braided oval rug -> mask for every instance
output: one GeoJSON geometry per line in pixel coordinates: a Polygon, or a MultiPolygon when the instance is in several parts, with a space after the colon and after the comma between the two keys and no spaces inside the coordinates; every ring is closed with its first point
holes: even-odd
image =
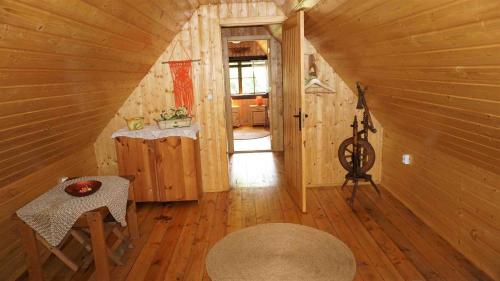
{"type": "Polygon", "coordinates": [[[355,259],[350,249],[341,241],[328,233],[307,226],[285,223],[271,223],[258,225],[240,230],[228,235],[213,246],[207,255],[206,264],[208,274],[213,281],[255,281],[259,280],[280,281],[326,280],[339,281],[353,281],[356,269],[355,259]]]}

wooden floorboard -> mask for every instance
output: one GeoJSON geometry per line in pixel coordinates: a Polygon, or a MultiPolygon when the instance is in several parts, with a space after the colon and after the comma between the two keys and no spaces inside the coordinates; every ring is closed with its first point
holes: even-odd
{"type": "MultiPolygon", "coordinates": [[[[142,236],[134,243],[135,247],[127,252],[125,265],[112,267],[112,280],[150,280],[154,281],[187,280],[210,280],[205,269],[205,258],[210,248],[227,234],[258,224],[284,222],[301,224],[320,229],[337,237],[349,246],[356,257],[357,267],[356,281],[385,280],[491,280],[421,221],[383,188],[381,198],[368,186],[362,186],[356,200],[354,212],[345,202],[350,195],[350,189],[328,188],[308,189],[308,214],[301,213],[283,187],[283,169],[282,156],[276,153],[273,158],[266,153],[260,162],[258,156],[249,154],[247,158],[240,154],[231,161],[233,168],[241,163],[252,171],[232,168],[231,182],[237,182],[239,186],[228,192],[206,193],[200,202],[189,202],[162,204],[141,203],[138,207],[138,215],[142,236]],[[259,179],[259,174],[269,178],[269,165],[274,165],[274,179],[259,179]],[[260,182],[275,182],[275,186],[255,187],[260,182]],[[254,187],[245,187],[245,181],[250,181],[248,185],[254,187]]],[[[46,280],[65,280],[80,281],[95,280],[92,264],[87,270],[71,271],[51,256],[44,268],[46,280]]],[[[77,260],[82,258],[84,252],[78,244],[70,240],[63,249],[77,260]]],[[[28,280],[26,274],[20,280],[28,280]]]]}

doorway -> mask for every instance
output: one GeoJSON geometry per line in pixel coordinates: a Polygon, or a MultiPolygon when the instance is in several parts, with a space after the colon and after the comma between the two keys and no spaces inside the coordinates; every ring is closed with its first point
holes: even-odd
{"type": "Polygon", "coordinates": [[[283,151],[283,133],[281,81],[281,47],[279,41],[275,39],[263,25],[253,27],[238,27],[222,28],[223,54],[226,90],[226,127],[228,134],[228,153],[241,153],[256,152],[283,151]]]}

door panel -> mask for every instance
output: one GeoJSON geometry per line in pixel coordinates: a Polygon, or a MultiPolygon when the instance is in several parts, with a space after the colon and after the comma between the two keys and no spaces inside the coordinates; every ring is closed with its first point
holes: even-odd
{"type": "Polygon", "coordinates": [[[304,15],[303,11],[299,11],[294,15],[289,17],[283,24],[282,42],[283,84],[284,122],[284,144],[285,170],[287,182],[286,188],[295,202],[304,213],[306,210],[306,191],[304,169],[305,154],[304,125],[305,119],[307,115],[301,110],[304,109],[304,15]]]}

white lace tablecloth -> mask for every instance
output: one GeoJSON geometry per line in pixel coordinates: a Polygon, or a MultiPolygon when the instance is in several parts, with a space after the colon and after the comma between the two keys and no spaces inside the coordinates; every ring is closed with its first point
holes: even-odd
{"type": "Polygon", "coordinates": [[[116,176],[93,176],[91,177],[83,177],[67,181],[58,185],[29,203],[16,212],[17,216],[22,220],[53,246],[57,246],[64,238],[78,218],[86,212],[102,207],[106,206],[116,221],[120,222],[122,226],[126,226],[126,209],[128,194],[129,180],[116,176]],[[64,190],[66,186],[81,180],[96,180],[102,182],[100,189],[93,194],[85,197],[77,197],[67,194],[64,190]]]}
{"type": "Polygon", "coordinates": [[[145,126],[143,130],[128,130],[127,128],[123,128],[117,131],[112,134],[112,138],[121,137],[138,138],[151,140],[169,137],[176,136],[183,137],[187,137],[196,140],[197,138],[197,134],[200,130],[200,126],[197,124],[193,124],[188,127],[175,128],[169,129],[160,129],[154,125],[145,126]]]}

